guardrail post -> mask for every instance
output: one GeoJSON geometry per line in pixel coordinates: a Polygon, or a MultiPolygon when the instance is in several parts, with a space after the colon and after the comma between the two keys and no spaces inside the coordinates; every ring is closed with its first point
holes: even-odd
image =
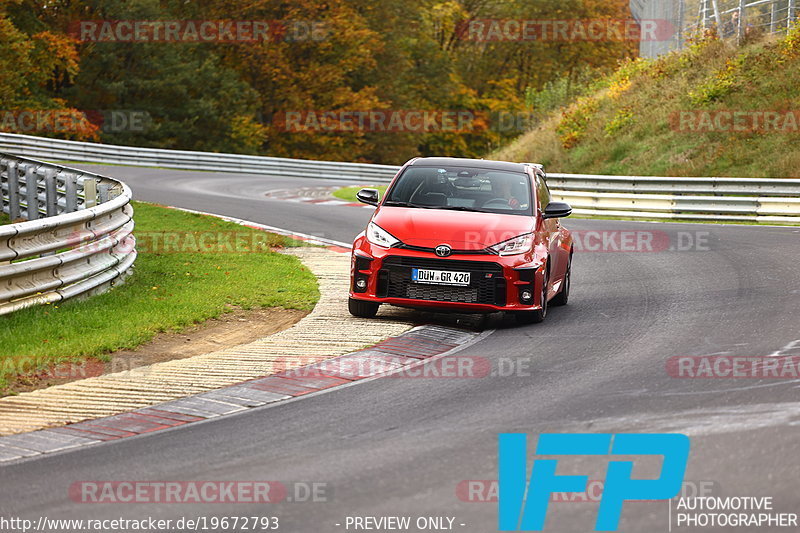
{"type": "Polygon", "coordinates": [[[744,41],[745,36],[746,32],[746,0],[739,0],[739,11],[738,32],[737,36],[738,44],[741,45],[744,41]]]}
{"type": "Polygon", "coordinates": [[[38,175],[31,165],[20,165],[19,167],[25,177],[26,197],[26,217],[28,221],[39,219],[38,191],[38,175]]]}
{"type": "Polygon", "coordinates": [[[56,176],[57,171],[53,169],[46,169],[44,177],[45,183],[46,213],[46,217],[56,216],[58,213],[58,202],[56,176]]]}
{"type": "Polygon", "coordinates": [[[17,163],[11,160],[8,164],[8,184],[9,192],[8,196],[9,206],[9,217],[12,222],[18,220],[20,217],[20,199],[19,190],[18,167],[17,163]]]}
{"type": "Polygon", "coordinates": [[[721,38],[724,25],[719,8],[718,1],[716,0],[712,0],[713,11],[717,26],[717,33],[721,38]]]}
{"type": "Polygon", "coordinates": [[[701,21],[702,29],[705,30],[707,29],[708,23],[707,24],[708,18],[707,16],[708,12],[708,0],[703,0],[700,7],[701,15],[701,21]]]}
{"type": "Polygon", "coordinates": [[[778,25],[778,9],[777,0],[773,0],[771,6],[770,33],[776,33],[778,25]]]}
{"type": "Polygon", "coordinates": [[[84,208],[89,208],[94,207],[98,204],[98,199],[97,182],[92,178],[84,178],[83,182],[84,202],[84,208]]]}
{"type": "Polygon", "coordinates": [[[111,186],[108,184],[100,183],[98,186],[98,194],[99,202],[102,203],[108,202],[110,198],[110,194],[111,186]]]}
{"type": "Polygon", "coordinates": [[[77,210],[77,176],[71,173],[65,173],[65,213],[70,213],[77,210]]]}

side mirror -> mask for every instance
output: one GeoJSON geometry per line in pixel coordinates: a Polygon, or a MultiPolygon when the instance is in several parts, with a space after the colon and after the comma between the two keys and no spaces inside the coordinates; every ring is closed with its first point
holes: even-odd
{"type": "Polygon", "coordinates": [[[356,195],[357,199],[361,202],[365,204],[376,206],[380,199],[380,195],[378,189],[372,189],[367,188],[359,190],[356,195]]]}
{"type": "Polygon", "coordinates": [[[562,218],[570,216],[572,212],[572,208],[569,204],[561,202],[550,202],[546,207],[543,214],[543,218],[545,219],[562,218]]]}

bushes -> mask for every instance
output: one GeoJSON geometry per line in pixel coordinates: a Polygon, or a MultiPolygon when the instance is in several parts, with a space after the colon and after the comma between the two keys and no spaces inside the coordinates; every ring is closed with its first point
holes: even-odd
{"type": "Polygon", "coordinates": [[[753,123],[771,111],[784,116],[787,111],[800,108],[800,28],[780,40],[772,36],[739,47],[711,36],[702,37],[682,51],[670,53],[655,60],[624,62],[617,71],[600,82],[593,94],[577,99],[567,111],[552,114],[538,129],[523,136],[507,147],[492,154],[492,158],[544,162],[554,172],[643,175],[775,177],[794,177],[800,172],[800,150],[786,150],[798,142],[800,132],[788,127],[765,129],[763,119],[760,128],[726,128],[714,119],[717,112],[753,112],[753,123]]]}
{"type": "Polygon", "coordinates": [[[570,149],[576,146],[580,142],[590,125],[600,105],[599,99],[592,97],[586,97],[580,99],[574,107],[564,113],[561,121],[557,129],[560,139],[565,149],[570,149]]]}

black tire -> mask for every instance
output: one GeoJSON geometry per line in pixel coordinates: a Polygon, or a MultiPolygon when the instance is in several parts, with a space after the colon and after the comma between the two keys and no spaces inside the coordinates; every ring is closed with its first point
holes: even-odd
{"type": "Polygon", "coordinates": [[[549,267],[546,271],[544,283],[542,285],[541,301],[543,302],[541,309],[531,311],[517,312],[514,313],[514,317],[518,325],[524,325],[537,324],[543,322],[547,315],[548,304],[547,295],[547,287],[549,283],[549,267]]]}
{"type": "Polygon", "coordinates": [[[363,318],[371,318],[375,317],[378,311],[380,304],[367,301],[357,300],[349,297],[348,305],[348,309],[352,316],[363,318]]]}
{"type": "Polygon", "coordinates": [[[563,306],[568,304],[570,292],[571,282],[572,252],[570,253],[569,260],[564,280],[560,291],[551,301],[551,305],[556,306],[563,306]]]}

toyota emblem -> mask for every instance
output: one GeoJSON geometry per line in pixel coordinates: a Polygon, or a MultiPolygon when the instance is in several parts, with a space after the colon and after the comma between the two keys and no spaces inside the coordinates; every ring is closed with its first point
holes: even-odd
{"type": "Polygon", "coordinates": [[[435,254],[440,257],[447,257],[451,255],[452,251],[451,247],[447,245],[440,245],[435,248],[435,254]]]}

